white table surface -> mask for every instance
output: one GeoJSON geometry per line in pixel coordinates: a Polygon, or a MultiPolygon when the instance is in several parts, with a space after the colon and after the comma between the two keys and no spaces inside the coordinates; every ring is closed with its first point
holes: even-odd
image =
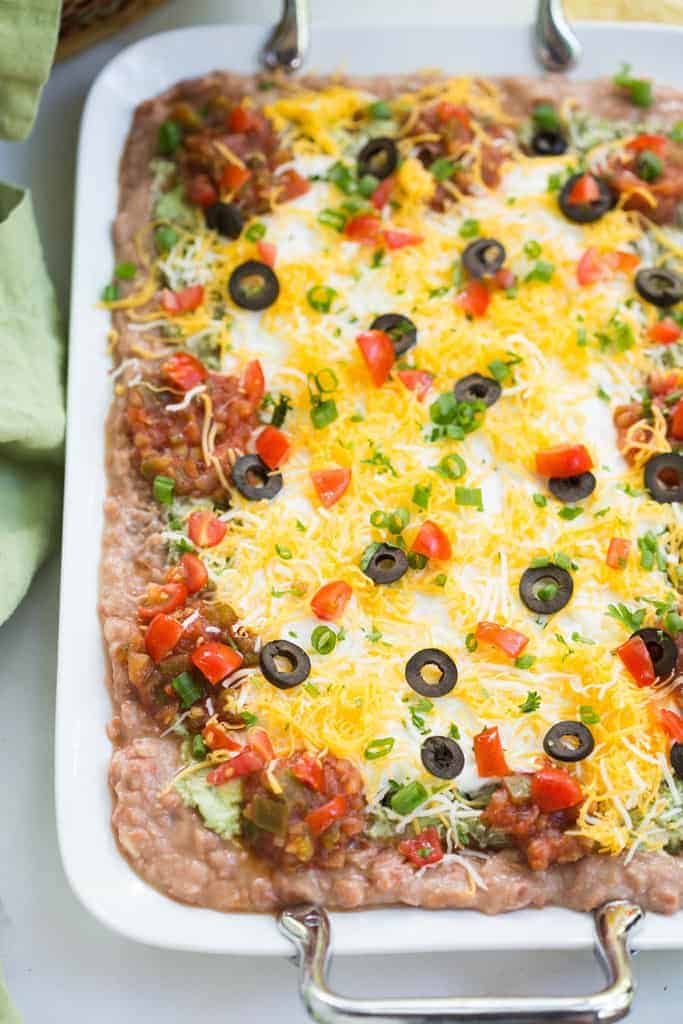
{"type": "MultiPolygon", "coordinates": [[[[222,1024],[239,1018],[253,1024],[275,1021],[292,1024],[306,1020],[295,992],[296,973],[285,960],[209,956],[167,952],[137,945],[108,932],[82,909],[69,889],[60,862],[55,831],[53,785],[53,731],[59,560],[53,556],[10,621],[0,629],[0,813],[0,955],[11,991],[28,1024],[117,1024],[128,1019],[151,1024],[198,1020],[205,1024],[222,1024]]],[[[0,177],[31,187],[47,258],[63,311],[67,306],[70,265],[73,176],[78,121],[87,90],[96,73],[122,46],[152,32],[188,24],[218,21],[268,22],[274,18],[278,0],[176,0],[143,22],[56,68],[46,90],[37,126],[30,141],[20,144],[0,143],[0,177]]],[[[334,978],[340,988],[363,995],[402,994],[573,992],[595,985],[598,973],[589,955],[536,954],[527,957],[509,954],[483,959],[472,954],[457,956],[349,958],[337,961],[334,978]]],[[[344,0],[344,20],[371,23],[387,17],[409,23],[417,19],[461,23],[474,18],[497,24],[530,19],[533,0],[488,0],[477,9],[461,0],[344,0]]],[[[643,954],[635,965],[640,987],[631,1020],[638,1023],[679,1020],[683,1003],[683,980],[680,953],[643,954]]],[[[339,17],[334,0],[311,0],[315,19],[333,21],[339,17]]],[[[83,686],[100,685],[100,680],[83,679],[83,686]]]]}

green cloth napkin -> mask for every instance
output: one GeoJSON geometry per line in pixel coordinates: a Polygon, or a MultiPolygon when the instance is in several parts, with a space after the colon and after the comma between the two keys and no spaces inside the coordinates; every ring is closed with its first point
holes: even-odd
{"type": "Polygon", "coordinates": [[[53,289],[45,268],[29,193],[0,183],[0,580],[0,623],[14,610],[26,591],[35,572],[58,535],[61,488],[59,466],[61,460],[64,423],[62,375],[63,350],[53,289]]]}
{"type": "Polygon", "coordinates": [[[0,136],[10,139],[22,139],[29,133],[34,121],[42,88],[49,74],[54,54],[59,26],[61,5],[60,0],[0,0],[0,136]]]}

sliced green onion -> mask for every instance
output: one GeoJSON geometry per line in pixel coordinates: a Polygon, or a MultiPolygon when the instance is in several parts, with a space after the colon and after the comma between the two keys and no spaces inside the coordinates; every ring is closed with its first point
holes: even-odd
{"type": "Polygon", "coordinates": [[[364,751],[364,755],[365,759],[370,760],[380,759],[390,753],[394,746],[395,742],[394,737],[384,737],[386,738],[376,739],[368,743],[364,751]]]}
{"type": "Polygon", "coordinates": [[[507,380],[511,375],[512,372],[509,365],[502,360],[496,359],[491,362],[488,367],[493,377],[501,384],[507,380]]]}
{"type": "Polygon", "coordinates": [[[543,131],[547,131],[557,129],[560,125],[560,119],[554,107],[548,103],[537,103],[532,112],[532,118],[536,126],[543,131]]]}
{"type": "Polygon", "coordinates": [[[436,576],[434,580],[434,584],[439,587],[444,587],[447,581],[447,577],[445,573],[441,573],[436,576]]]}
{"type": "Polygon", "coordinates": [[[322,285],[314,285],[306,292],[308,304],[316,311],[326,313],[330,312],[333,301],[337,294],[336,290],[328,286],[322,285]]]}
{"type": "Polygon", "coordinates": [[[245,238],[249,241],[255,243],[263,239],[266,234],[266,225],[259,221],[255,221],[245,230],[245,238]]]}
{"type": "Polygon", "coordinates": [[[209,749],[205,743],[201,735],[196,734],[192,737],[191,750],[192,757],[196,760],[204,760],[209,752],[209,749]]]}
{"type": "Polygon", "coordinates": [[[397,813],[403,815],[409,814],[427,799],[428,795],[427,790],[423,784],[417,780],[415,780],[400,787],[392,796],[390,802],[391,809],[397,813]]]}
{"type": "Polygon", "coordinates": [[[374,527],[379,528],[384,528],[386,521],[386,513],[382,510],[377,509],[372,512],[370,516],[370,522],[374,527]]]}
{"type": "Polygon", "coordinates": [[[166,120],[159,126],[158,137],[158,148],[161,153],[165,155],[170,155],[176,150],[182,139],[182,130],[179,124],[171,120],[166,120]]]}
{"type": "Polygon", "coordinates": [[[456,168],[455,162],[443,157],[439,157],[429,166],[429,170],[436,180],[440,182],[446,180],[452,176],[456,168]]]}
{"type": "Polygon", "coordinates": [[[451,723],[449,727],[449,736],[456,740],[460,740],[460,732],[458,727],[455,723],[451,723]]]}
{"type": "Polygon", "coordinates": [[[541,255],[542,248],[539,242],[533,238],[524,243],[523,250],[525,255],[531,259],[536,259],[541,255]]]}
{"type": "Polygon", "coordinates": [[[675,142],[679,144],[683,144],[683,119],[674,124],[670,132],[669,133],[669,137],[675,142]]]}
{"type": "Polygon", "coordinates": [[[579,708],[579,716],[582,723],[587,725],[596,724],[600,721],[600,715],[593,709],[591,705],[581,705],[579,708]]]}
{"type": "Polygon", "coordinates": [[[202,695],[202,689],[189,672],[184,672],[172,680],[171,686],[180,698],[181,706],[184,710],[192,706],[202,695]]]}
{"type": "Polygon", "coordinates": [[[156,475],[153,481],[153,494],[156,501],[162,504],[172,504],[173,498],[173,494],[175,483],[174,479],[163,475],[156,475]]]}
{"type": "Polygon", "coordinates": [[[532,499],[535,505],[540,508],[543,508],[547,506],[547,500],[546,496],[538,492],[533,494],[532,499]]]}
{"type": "Polygon", "coordinates": [[[355,176],[350,168],[341,161],[337,161],[331,166],[326,175],[327,179],[348,196],[356,191],[356,183],[355,176]]]}
{"type": "Polygon", "coordinates": [[[176,230],[169,225],[159,225],[155,230],[154,235],[155,245],[157,250],[160,255],[165,255],[170,251],[178,240],[179,236],[176,230]]]}
{"type": "Polygon", "coordinates": [[[466,464],[463,458],[456,453],[449,453],[443,457],[435,468],[435,471],[445,478],[453,480],[462,478],[466,472],[466,464]]]}
{"type": "Polygon", "coordinates": [[[614,76],[613,80],[614,84],[627,89],[631,100],[634,105],[642,107],[650,107],[653,101],[651,81],[644,79],[636,79],[631,76],[631,66],[624,62],[619,72],[614,76]]]}
{"type": "Polygon", "coordinates": [[[480,226],[478,220],[471,218],[469,218],[464,221],[460,227],[459,232],[460,237],[464,239],[474,238],[480,233],[480,226]]]}
{"type": "Polygon", "coordinates": [[[549,602],[555,597],[559,589],[557,584],[553,582],[550,582],[537,588],[537,597],[544,602],[549,602]]]}
{"type": "Polygon", "coordinates": [[[478,646],[478,642],[476,637],[474,633],[468,633],[465,638],[465,645],[467,650],[471,653],[475,651],[478,646]]]}
{"type": "Polygon", "coordinates": [[[427,564],[428,560],[426,556],[418,552],[410,551],[407,556],[409,567],[415,570],[422,570],[427,564]]]}
{"type": "Polygon", "coordinates": [[[583,512],[583,508],[579,507],[571,507],[567,506],[558,511],[558,515],[565,520],[571,521],[579,517],[583,512]]]}
{"type": "Polygon", "coordinates": [[[432,485],[430,484],[416,484],[413,490],[412,498],[412,502],[422,509],[427,509],[431,493],[432,485]]]}
{"type": "Polygon", "coordinates": [[[340,233],[343,231],[347,218],[343,212],[337,210],[326,208],[321,211],[317,217],[318,222],[340,233]]]}
{"type": "Polygon", "coordinates": [[[636,165],[636,170],[639,177],[643,180],[649,183],[654,181],[661,176],[663,169],[663,161],[656,153],[648,149],[643,149],[639,155],[636,165]]]}
{"type": "Polygon", "coordinates": [[[409,511],[404,508],[398,508],[393,510],[386,515],[385,525],[389,532],[395,535],[400,534],[407,525],[409,521],[409,511]]]}
{"type": "Polygon", "coordinates": [[[456,486],[455,491],[455,503],[462,506],[470,506],[475,508],[479,511],[483,511],[482,492],[480,488],[467,488],[456,486]]]}
{"type": "Polygon", "coordinates": [[[337,641],[336,633],[329,627],[324,625],[320,625],[315,628],[311,635],[311,644],[314,650],[323,655],[328,655],[335,649],[337,641]]]}
{"type": "Polygon", "coordinates": [[[129,262],[122,262],[115,267],[114,274],[115,277],[122,280],[129,280],[136,276],[137,268],[136,264],[129,262]]]}
{"type": "Polygon", "coordinates": [[[279,557],[285,560],[290,560],[292,557],[292,553],[290,549],[286,547],[279,544],[275,544],[275,550],[279,557]]]}
{"type": "Polygon", "coordinates": [[[365,571],[374,555],[380,546],[378,542],[373,542],[363,550],[359,564],[362,571],[365,571]]]}
{"type": "Polygon", "coordinates": [[[535,657],[528,654],[519,656],[514,663],[516,668],[524,670],[528,669],[532,667],[535,661],[535,657]]]}
{"type": "Polygon", "coordinates": [[[370,173],[362,176],[358,183],[358,190],[362,196],[367,198],[371,197],[379,185],[379,179],[370,173]]]}
{"type": "Polygon", "coordinates": [[[258,717],[251,712],[247,711],[241,711],[241,717],[246,726],[250,727],[258,723],[258,717]]]}
{"type": "Polygon", "coordinates": [[[315,429],[322,429],[337,419],[338,413],[335,401],[332,398],[327,400],[321,401],[311,407],[310,414],[310,418],[315,429]]]}
{"type": "Polygon", "coordinates": [[[120,296],[118,285],[114,283],[109,283],[103,290],[101,298],[105,302],[110,302],[118,300],[120,296]]]}
{"type": "Polygon", "coordinates": [[[333,392],[339,387],[339,380],[335,372],[332,368],[326,367],[315,374],[311,376],[318,390],[321,394],[333,392]]]}
{"type": "Polygon", "coordinates": [[[538,260],[532,270],[525,277],[525,283],[536,281],[547,283],[551,280],[555,270],[555,266],[550,262],[543,260],[538,260]]]}
{"type": "Polygon", "coordinates": [[[369,105],[368,110],[368,114],[372,119],[379,120],[387,120],[392,118],[392,110],[390,104],[382,100],[378,100],[369,105]]]}

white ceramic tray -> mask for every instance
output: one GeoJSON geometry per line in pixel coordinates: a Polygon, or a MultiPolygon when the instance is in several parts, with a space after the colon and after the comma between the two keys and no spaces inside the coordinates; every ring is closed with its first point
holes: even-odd
{"type": "MultiPolygon", "coordinates": [[[[148,38],[123,51],[104,69],[92,87],[82,120],[78,161],[69,364],[68,425],[59,652],[56,757],[57,816],[60,845],[66,873],[78,898],[102,923],[132,939],[158,946],[216,953],[277,954],[292,951],[269,916],[218,913],[177,904],[140,881],[117,850],[109,825],[111,804],[107,781],[110,746],[104,730],[110,714],[97,604],[104,475],[104,421],[111,394],[106,347],[108,315],[94,307],[114,261],[109,232],[117,203],[117,175],[119,158],[135,105],[179,80],[221,67],[242,72],[253,70],[264,33],[261,28],[223,25],[183,29],[148,38]]],[[[591,917],[557,909],[524,911],[491,919],[474,912],[431,912],[400,908],[333,915],[335,953],[424,952],[431,950],[577,948],[592,944],[591,917]]],[[[308,68],[323,71],[345,69],[352,73],[396,72],[429,66],[455,72],[534,73],[529,29],[478,27],[394,27],[315,28],[308,68]]],[[[683,31],[668,27],[583,24],[577,27],[585,48],[580,70],[582,78],[614,73],[622,59],[630,61],[639,72],[683,88],[683,31]]],[[[667,918],[650,915],[635,941],[638,948],[683,948],[683,916],[667,918]]]]}

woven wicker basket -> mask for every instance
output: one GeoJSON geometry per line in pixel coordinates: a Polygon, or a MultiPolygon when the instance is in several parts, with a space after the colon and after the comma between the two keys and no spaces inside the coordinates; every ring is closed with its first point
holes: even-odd
{"type": "Polygon", "coordinates": [[[147,14],[167,0],[63,0],[57,59],[63,59],[96,42],[102,38],[117,31],[131,22],[147,14]]]}

